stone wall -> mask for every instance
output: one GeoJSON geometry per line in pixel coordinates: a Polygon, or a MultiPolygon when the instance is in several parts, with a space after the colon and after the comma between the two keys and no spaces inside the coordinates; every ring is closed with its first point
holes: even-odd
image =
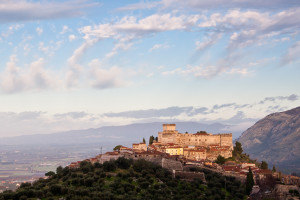
{"type": "Polygon", "coordinates": [[[162,165],[160,165],[164,168],[171,170],[178,170],[182,171],[183,169],[182,163],[179,161],[174,160],[170,159],[162,158],[162,165]]]}
{"type": "Polygon", "coordinates": [[[217,145],[224,146],[233,146],[232,141],[232,134],[215,134],[217,135],[209,134],[198,135],[196,134],[186,134],[167,132],[159,132],[158,135],[158,141],[163,144],[171,143],[188,146],[188,145],[201,146],[217,145]]]}

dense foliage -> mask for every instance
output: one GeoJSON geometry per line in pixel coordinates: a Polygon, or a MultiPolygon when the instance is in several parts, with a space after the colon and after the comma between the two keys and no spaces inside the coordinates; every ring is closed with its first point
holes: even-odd
{"type": "Polygon", "coordinates": [[[268,163],[266,161],[262,161],[260,165],[260,168],[263,169],[268,169],[268,163]]]}
{"type": "Polygon", "coordinates": [[[223,156],[219,155],[216,160],[215,163],[220,164],[218,165],[223,165],[226,161],[226,160],[223,156]]]}
{"type": "Polygon", "coordinates": [[[153,142],[155,139],[153,135],[151,135],[149,139],[149,145],[153,144],[153,142]]]}
{"type": "Polygon", "coordinates": [[[252,188],[254,184],[253,174],[251,169],[249,166],[249,172],[247,173],[246,184],[246,193],[249,194],[251,193],[252,189],[252,188]]]}
{"type": "Polygon", "coordinates": [[[255,163],[258,167],[259,163],[255,160],[252,160],[248,154],[244,153],[243,152],[242,144],[236,140],[235,145],[232,152],[232,157],[226,159],[226,161],[235,161],[239,163],[244,163],[242,162],[251,163],[255,163]]]}
{"type": "Polygon", "coordinates": [[[5,200],[34,199],[39,198],[47,200],[54,199],[70,199],[74,200],[79,199],[134,199],[161,199],[165,200],[170,199],[209,199],[213,200],[224,199],[243,199],[245,196],[245,189],[243,185],[232,177],[224,177],[217,173],[202,169],[194,168],[193,171],[201,171],[205,173],[206,179],[205,185],[201,180],[197,179],[189,182],[176,178],[174,179],[169,171],[159,166],[144,160],[133,160],[122,158],[113,161],[105,162],[103,165],[98,163],[92,164],[88,162],[81,162],[80,167],[71,169],[67,167],[58,167],[56,173],[47,173],[51,176],[47,179],[40,179],[32,184],[24,182],[16,192],[8,191],[0,194],[0,200],[5,200]]]}

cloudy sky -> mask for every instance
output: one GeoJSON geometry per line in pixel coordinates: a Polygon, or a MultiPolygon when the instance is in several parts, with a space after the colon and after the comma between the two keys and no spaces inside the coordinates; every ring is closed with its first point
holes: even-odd
{"type": "Polygon", "coordinates": [[[0,137],[28,134],[45,133],[75,129],[82,129],[107,125],[119,125],[140,122],[163,121],[197,121],[205,123],[218,122],[235,125],[236,130],[244,130],[260,118],[268,114],[300,106],[300,0],[198,0],[120,1],[80,0],[64,1],[0,0],[0,137]]]}

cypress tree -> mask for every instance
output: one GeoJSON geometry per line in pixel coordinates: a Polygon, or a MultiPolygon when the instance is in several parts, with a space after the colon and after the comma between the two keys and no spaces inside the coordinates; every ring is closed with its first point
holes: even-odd
{"type": "Polygon", "coordinates": [[[250,192],[251,194],[252,188],[254,184],[253,174],[251,169],[249,166],[249,172],[247,173],[246,186],[246,192],[249,196],[250,192]]]}
{"type": "Polygon", "coordinates": [[[149,145],[151,145],[152,144],[154,140],[154,136],[152,136],[154,135],[150,136],[149,141],[149,145]]]}

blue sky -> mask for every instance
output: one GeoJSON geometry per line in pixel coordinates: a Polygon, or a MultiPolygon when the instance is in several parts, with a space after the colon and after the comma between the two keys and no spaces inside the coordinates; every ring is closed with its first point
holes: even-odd
{"type": "Polygon", "coordinates": [[[235,130],[243,131],[265,115],[299,106],[300,84],[300,33],[300,2],[296,0],[285,1],[281,0],[264,1],[252,0],[205,0],[115,1],[78,0],[70,1],[43,1],[11,0],[0,2],[0,121],[1,128],[0,137],[41,133],[48,133],[65,130],[154,121],[197,121],[207,123],[219,122],[234,125],[235,130]]]}

